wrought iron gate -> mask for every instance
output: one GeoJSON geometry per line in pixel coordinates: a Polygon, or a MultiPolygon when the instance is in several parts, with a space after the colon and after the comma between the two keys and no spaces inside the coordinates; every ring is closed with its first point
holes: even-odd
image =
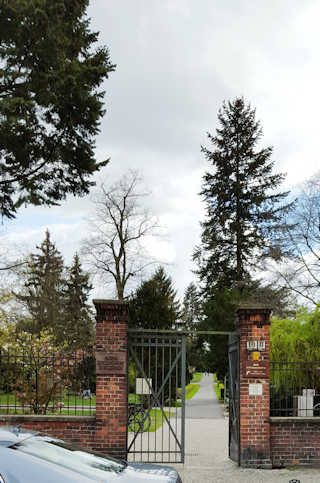
{"type": "Polygon", "coordinates": [[[240,436],[239,431],[239,369],[239,335],[236,333],[231,333],[229,337],[228,357],[229,363],[229,457],[239,464],[240,460],[239,447],[239,440],[240,436]]]}
{"type": "Polygon", "coordinates": [[[132,461],[151,462],[184,463],[185,418],[185,378],[186,350],[185,335],[174,333],[158,333],[154,331],[128,330],[128,392],[129,396],[128,413],[128,459],[132,461]]]}

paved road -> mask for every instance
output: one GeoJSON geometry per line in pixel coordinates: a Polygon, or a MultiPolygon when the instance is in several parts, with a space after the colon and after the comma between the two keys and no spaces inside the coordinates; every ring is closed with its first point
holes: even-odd
{"type": "Polygon", "coordinates": [[[223,414],[221,405],[218,401],[215,393],[213,387],[213,378],[212,374],[208,375],[204,375],[201,381],[200,388],[196,395],[191,399],[186,401],[186,418],[191,419],[223,419],[223,414]]]}
{"type": "Polygon", "coordinates": [[[253,470],[240,468],[228,458],[228,419],[224,417],[212,387],[213,380],[212,374],[202,378],[200,389],[196,395],[186,403],[185,448],[185,464],[172,465],[179,471],[182,477],[183,483],[288,483],[291,479],[296,479],[303,483],[320,483],[320,470],[308,469],[299,469],[292,471],[288,469],[280,470],[253,470]]]}

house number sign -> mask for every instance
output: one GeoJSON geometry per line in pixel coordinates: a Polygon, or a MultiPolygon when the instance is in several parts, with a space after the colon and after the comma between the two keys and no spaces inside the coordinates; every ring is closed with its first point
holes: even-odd
{"type": "Polygon", "coordinates": [[[257,351],[261,352],[265,351],[265,341],[263,340],[249,340],[251,341],[247,341],[247,350],[250,351],[257,351]]]}

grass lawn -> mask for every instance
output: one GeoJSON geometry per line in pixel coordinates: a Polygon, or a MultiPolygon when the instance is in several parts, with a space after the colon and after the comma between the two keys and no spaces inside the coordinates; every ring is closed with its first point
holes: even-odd
{"type": "Polygon", "coordinates": [[[139,404],[141,403],[141,399],[140,396],[132,393],[131,392],[128,396],[128,403],[131,404],[139,404]]]}
{"type": "Polygon", "coordinates": [[[185,391],[185,396],[187,400],[191,399],[198,391],[200,387],[200,384],[190,383],[190,384],[186,386],[185,391]]]}
{"type": "MultiPolygon", "coordinates": [[[[81,408],[83,406],[95,406],[96,402],[96,398],[94,394],[92,394],[92,398],[82,398],[77,395],[73,394],[71,395],[64,395],[61,399],[56,397],[55,403],[59,402],[63,402],[65,406],[76,406],[81,408]]],[[[18,406],[22,405],[22,400],[18,399],[13,393],[0,393],[0,405],[7,405],[14,406],[14,405],[18,406]]],[[[24,404],[28,404],[28,400],[24,400],[24,404]]]]}
{"type": "MultiPolygon", "coordinates": [[[[149,429],[149,432],[153,432],[160,428],[165,420],[161,410],[159,409],[153,409],[150,411],[151,421],[151,425],[149,429]]],[[[173,412],[165,411],[164,412],[165,414],[168,419],[174,414],[173,412]]]]}
{"type": "Polygon", "coordinates": [[[198,383],[202,380],[203,374],[198,372],[195,372],[193,375],[193,377],[191,381],[191,383],[198,383]]]}
{"type": "MultiPolygon", "coordinates": [[[[165,422],[165,418],[161,410],[162,409],[151,409],[150,414],[149,412],[151,419],[151,424],[149,428],[148,432],[153,432],[160,428],[163,424],[165,422]]],[[[165,414],[168,419],[173,416],[174,412],[164,411],[165,414]]],[[[145,430],[147,427],[147,422],[145,422],[145,430]]]]}
{"type": "MultiPolygon", "coordinates": [[[[51,416],[61,416],[59,415],[67,416],[65,415],[74,416],[95,416],[95,409],[88,410],[84,408],[83,409],[78,406],[76,410],[69,409],[55,410],[56,411],[47,410],[46,415],[51,416]]],[[[0,408],[0,414],[19,415],[35,415],[33,412],[28,410],[28,408],[22,409],[11,407],[13,408],[0,408]]]]}

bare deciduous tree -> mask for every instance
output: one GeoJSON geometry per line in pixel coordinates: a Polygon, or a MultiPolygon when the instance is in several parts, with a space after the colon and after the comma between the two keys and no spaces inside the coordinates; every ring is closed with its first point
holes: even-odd
{"type": "Polygon", "coordinates": [[[150,193],[143,191],[141,187],[142,180],[136,171],[131,171],[110,187],[102,185],[99,192],[94,199],[94,212],[89,221],[90,236],[82,242],[82,253],[93,274],[100,276],[107,283],[115,283],[116,292],[119,299],[124,299],[125,291],[129,280],[141,274],[148,265],[157,262],[147,252],[141,241],[147,237],[154,235],[158,225],[157,221],[148,210],[142,207],[141,200],[150,193]]]}
{"type": "Polygon", "coordinates": [[[276,260],[274,271],[280,284],[284,285],[298,295],[309,301],[309,303],[315,304],[319,303],[320,297],[320,172],[311,179],[304,183],[302,187],[294,208],[289,215],[288,223],[282,233],[283,239],[286,245],[287,252],[286,256],[282,258],[280,253],[274,257],[276,260]]]}

